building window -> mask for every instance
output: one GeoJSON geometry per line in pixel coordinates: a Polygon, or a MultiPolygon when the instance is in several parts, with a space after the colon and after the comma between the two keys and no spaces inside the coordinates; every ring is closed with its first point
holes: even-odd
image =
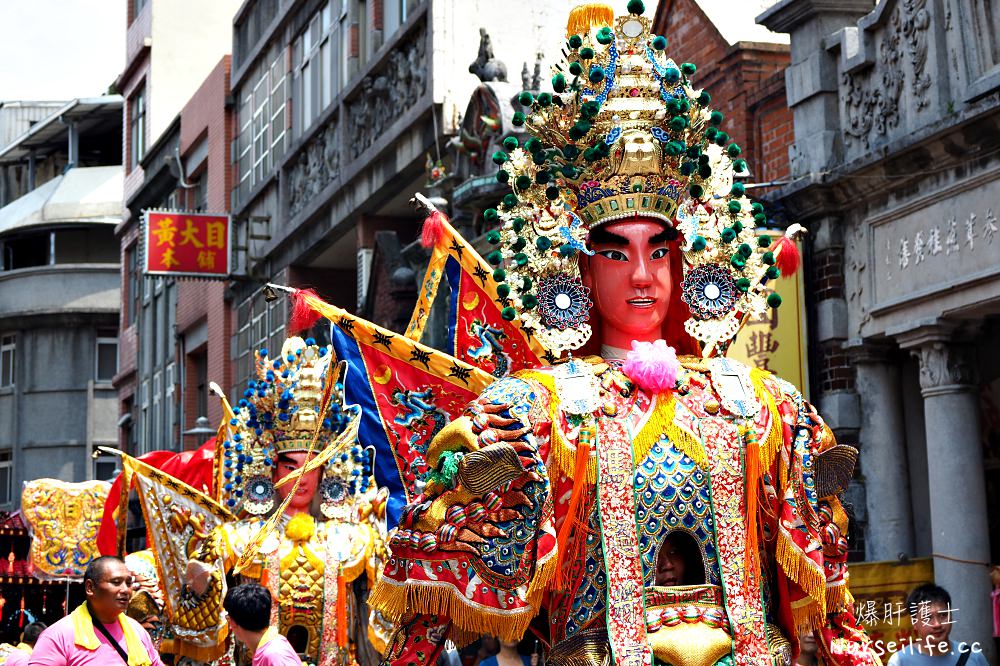
{"type": "Polygon", "coordinates": [[[136,168],[144,157],[146,145],[145,121],[146,111],[145,89],[141,86],[130,99],[129,104],[130,150],[130,170],[136,168]]]}
{"type": "Polygon", "coordinates": [[[0,505],[6,506],[11,504],[12,498],[12,487],[13,483],[12,472],[12,449],[4,449],[0,451],[0,505]]]}
{"type": "Polygon", "coordinates": [[[16,339],[15,335],[3,335],[0,339],[0,387],[4,387],[13,386],[15,381],[16,339]]]}
{"type": "Polygon", "coordinates": [[[115,455],[101,452],[95,457],[93,463],[93,480],[113,481],[120,471],[118,464],[119,462],[119,457],[115,455]]]}
{"type": "Polygon", "coordinates": [[[295,121],[296,135],[301,136],[324,110],[330,106],[343,84],[341,60],[343,35],[342,29],[346,16],[343,0],[331,0],[316,13],[306,28],[293,42],[293,69],[295,73],[296,117],[295,121]]]}
{"type": "Polygon", "coordinates": [[[234,379],[236,383],[232,388],[234,395],[241,395],[248,379],[255,378],[254,359],[254,352],[264,348],[268,349],[270,357],[279,354],[285,337],[286,307],[286,299],[278,299],[270,304],[266,302],[261,293],[241,303],[237,310],[238,326],[234,348],[235,362],[234,366],[235,374],[234,379]]]}
{"type": "Polygon", "coordinates": [[[111,382],[117,372],[118,352],[118,337],[109,335],[103,335],[96,338],[96,359],[95,378],[97,382],[111,382]]]}
{"type": "Polygon", "coordinates": [[[127,291],[126,296],[127,324],[131,325],[135,324],[138,312],[141,306],[140,275],[138,244],[134,244],[126,249],[127,283],[126,287],[127,291]]]}
{"type": "Polygon", "coordinates": [[[207,172],[202,172],[194,183],[192,188],[189,191],[189,202],[191,210],[195,212],[203,212],[207,211],[207,172]]]}
{"type": "Polygon", "coordinates": [[[285,50],[280,50],[261,60],[253,74],[249,77],[240,94],[240,105],[237,118],[239,133],[236,139],[236,164],[239,180],[236,196],[237,202],[244,202],[253,188],[269,177],[274,166],[284,154],[286,134],[286,67],[285,50]]]}

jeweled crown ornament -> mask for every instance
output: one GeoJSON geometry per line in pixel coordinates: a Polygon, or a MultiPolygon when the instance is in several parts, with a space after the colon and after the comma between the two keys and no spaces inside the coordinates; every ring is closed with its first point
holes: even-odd
{"type": "Polygon", "coordinates": [[[342,384],[333,388],[341,394],[331,400],[325,413],[320,413],[327,373],[338,370],[329,347],[318,346],[312,338],[304,340],[294,336],[286,340],[279,356],[270,357],[266,348],[255,353],[256,379],[251,379],[234,409],[235,415],[229,422],[230,437],[223,442],[223,498],[231,509],[257,515],[268,513],[274,507],[272,473],[278,455],[285,452],[307,452],[315,439],[314,452],[322,451],[328,441],[344,430],[350,416],[344,409],[342,384]]]}
{"type": "Polygon", "coordinates": [[[752,204],[734,175],[747,172],[740,148],[721,127],[724,115],[710,109],[711,95],[693,86],[694,63],[678,64],[666,56],[667,38],[653,35],[642,0],[630,0],[627,14],[616,18],[610,6],[593,3],[575,8],[569,17],[564,61],[553,68],[552,93],[521,92],[513,121],[533,135],[521,146],[515,137],[507,137],[493,159],[499,168],[497,178],[513,188],[498,207],[484,211],[485,222],[497,226],[487,237],[497,248],[486,257],[492,264],[505,319],[518,319],[555,355],[581,347],[591,335],[588,319],[591,303],[587,289],[581,284],[577,261],[591,229],[615,220],[641,215],[661,220],[683,234],[685,284],[681,286],[692,315],[685,329],[709,351],[725,347],[747,315],[761,311],[768,297],[766,282],[781,273],[774,265],[779,249],[757,240],[754,225],[766,221],[761,204],[752,204]]]}

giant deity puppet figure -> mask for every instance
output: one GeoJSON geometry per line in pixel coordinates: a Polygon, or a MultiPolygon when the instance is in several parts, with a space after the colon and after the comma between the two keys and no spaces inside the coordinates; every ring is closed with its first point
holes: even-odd
{"type": "MultiPolygon", "coordinates": [[[[344,407],[338,368],[327,348],[316,345],[313,339],[287,338],[279,355],[270,358],[265,348],[256,353],[255,374],[232,413],[220,468],[222,499],[231,512],[246,518],[218,526],[204,540],[188,564],[185,587],[177,605],[184,610],[181,630],[206,626],[224,626],[218,617],[227,585],[255,581],[269,588],[275,602],[271,619],[309,665],[374,663],[378,651],[384,647],[387,627],[377,615],[367,613],[359,594],[374,583],[386,558],[384,511],[386,494],[379,491],[372,476],[373,452],[356,442],[357,407],[344,407]]],[[[249,664],[249,657],[220,631],[219,640],[201,655],[217,658],[226,650],[225,663],[249,664]]]]}
{"type": "Polygon", "coordinates": [[[877,658],[852,614],[846,567],[847,519],[837,496],[852,474],[854,450],[836,444],[829,428],[796,388],[765,371],[727,360],[723,353],[745,320],[781,303],[768,287],[795,248],[787,237],[774,242],[754,230],[766,218],[733,175],[747,172],[738,147],[720,127],[723,115],[709,108],[710,95],[693,87],[694,65],[666,58],[666,38],[652,35],[641,1],[631,0],[623,17],[602,4],[579,7],[569,17],[567,61],[554,70],[553,93],[521,93],[515,120],[533,136],[522,145],[509,136],[493,159],[513,191],[485,215],[496,250],[489,255],[504,320],[515,323],[548,351],[553,365],[521,370],[490,385],[462,414],[437,433],[427,449],[428,482],[406,507],[390,543],[392,554],[369,602],[401,625],[390,643],[386,664],[434,664],[446,636],[461,644],[485,632],[516,641],[530,628],[546,639],[552,664],[766,665],[792,662],[802,632],[814,632],[829,664],[876,664],[877,658]]]}

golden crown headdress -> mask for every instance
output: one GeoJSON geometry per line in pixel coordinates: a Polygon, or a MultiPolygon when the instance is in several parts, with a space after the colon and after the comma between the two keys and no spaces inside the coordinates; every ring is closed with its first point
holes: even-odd
{"type": "Polygon", "coordinates": [[[662,220],[683,234],[684,273],[683,298],[692,312],[685,330],[707,347],[726,346],[747,314],[781,302],[765,285],[780,274],[770,239],[758,240],[753,226],[766,222],[762,206],[746,198],[744,184],[734,181],[734,174],[747,171],[739,148],[721,128],[724,115],[709,108],[710,94],[692,87],[693,63],[677,64],[666,56],[667,38],[653,35],[641,0],[630,0],[627,14],[616,18],[605,4],[579,6],[570,14],[564,61],[554,67],[551,92],[522,92],[516,100],[525,110],[516,112],[512,121],[532,135],[521,145],[516,137],[507,137],[492,158],[499,168],[497,179],[513,188],[498,207],[484,211],[485,222],[497,226],[486,236],[497,248],[489,254],[506,320],[518,319],[548,350],[556,354],[582,347],[591,334],[587,320],[591,304],[587,290],[581,283],[577,261],[591,228],[637,214],[662,220]]]}
{"type": "MultiPolygon", "coordinates": [[[[223,443],[223,482],[222,497],[231,509],[257,515],[266,513],[274,507],[273,469],[279,455],[288,452],[323,451],[361,412],[357,405],[344,405],[343,373],[347,368],[337,366],[330,347],[318,346],[312,338],[291,337],[284,342],[280,355],[271,358],[266,348],[255,352],[255,379],[250,380],[229,421],[229,436],[223,443]],[[326,410],[321,412],[325,390],[333,389],[326,410]]],[[[375,489],[372,473],[374,452],[355,443],[350,448],[336,454],[324,465],[325,477],[320,489],[324,505],[337,504],[344,498],[375,489]]]]}

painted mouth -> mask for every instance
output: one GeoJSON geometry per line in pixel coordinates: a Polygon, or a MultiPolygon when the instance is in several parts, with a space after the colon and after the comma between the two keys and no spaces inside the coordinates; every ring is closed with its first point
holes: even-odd
{"type": "Polygon", "coordinates": [[[656,299],[645,297],[636,297],[638,298],[627,299],[627,303],[635,307],[642,308],[650,308],[654,306],[656,302],[656,299]]]}

